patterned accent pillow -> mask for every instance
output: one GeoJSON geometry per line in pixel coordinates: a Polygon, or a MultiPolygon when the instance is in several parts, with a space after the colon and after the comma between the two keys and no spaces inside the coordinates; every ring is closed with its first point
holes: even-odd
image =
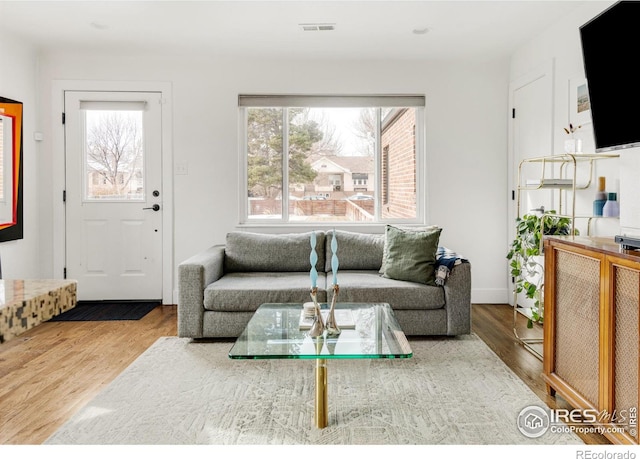
{"type": "Polygon", "coordinates": [[[439,239],[442,229],[436,228],[424,231],[407,230],[388,225],[386,229],[386,238],[387,256],[384,266],[382,276],[386,278],[415,282],[433,286],[437,286],[435,273],[436,255],[439,243],[439,239]]]}

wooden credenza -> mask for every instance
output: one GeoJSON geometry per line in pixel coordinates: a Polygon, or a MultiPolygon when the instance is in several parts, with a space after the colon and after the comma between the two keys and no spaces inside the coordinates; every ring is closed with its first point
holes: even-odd
{"type": "Polygon", "coordinates": [[[603,427],[603,434],[615,444],[638,444],[637,410],[639,405],[640,287],[640,252],[621,249],[612,238],[574,237],[545,237],[544,334],[544,380],[551,395],[559,394],[574,408],[585,410],[591,414],[598,413],[598,426],[603,427]]]}

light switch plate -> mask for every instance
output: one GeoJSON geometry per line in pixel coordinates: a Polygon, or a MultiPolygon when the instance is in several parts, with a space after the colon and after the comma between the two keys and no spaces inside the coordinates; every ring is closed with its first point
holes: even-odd
{"type": "Polygon", "coordinates": [[[188,175],[188,163],[186,162],[176,162],[175,165],[174,171],[175,175],[188,175]]]}

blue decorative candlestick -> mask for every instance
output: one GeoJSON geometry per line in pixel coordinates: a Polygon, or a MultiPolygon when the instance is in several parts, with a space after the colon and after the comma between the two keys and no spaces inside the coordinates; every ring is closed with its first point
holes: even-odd
{"type": "Polygon", "coordinates": [[[339,286],[337,282],[337,274],[339,263],[337,252],[338,247],[336,235],[334,229],[331,243],[332,255],[332,261],[331,261],[333,276],[333,294],[330,309],[327,318],[326,323],[327,335],[339,335],[341,331],[335,319],[335,306],[339,290],[339,286]]]}
{"type": "Polygon", "coordinates": [[[333,285],[338,285],[337,278],[337,274],[339,263],[337,254],[338,246],[335,229],[333,231],[333,235],[331,243],[332,254],[332,258],[331,263],[333,275],[333,285]]]}
{"type": "Polygon", "coordinates": [[[321,313],[320,307],[317,301],[317,279],[318,275],[316,265],[318,258],[316,250],[316,237],[315,232],[312,232],[310,241],[311,245],[310,261],[311,265],[310,275],[311,283],[311,288],[310,295],[314,305],[315,314],[314,315],[314,320],[310,329],[309,334],[312,337],[317,337],[322,335],[325,327],[321,313]]]}
{"type": "Polygon", "coordinates": [[[316,250],[316,236],[315,232],[312,232],[310,241],[311,245],[310,261],[311,267],[310,273],[311,287],[312,289],[317,287],[317,279],[318,275],[317,271],[316,266],[318,260],[318,256],[316,250]]]}

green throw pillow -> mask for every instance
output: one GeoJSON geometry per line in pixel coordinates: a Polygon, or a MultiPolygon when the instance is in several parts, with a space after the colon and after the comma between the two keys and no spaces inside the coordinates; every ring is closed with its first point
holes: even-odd
{"type": "MultiPolygon", "coordinates": [[[[436,225],[432,225],[419,227],[411,226],[396,225],[392,227],[404,231],[429,231],[440,228],[436,225]]],[[[387,225],[385,229],[383,251],[382,262],[379,271],[380,274],[383,274],[385,268],[387,256],[387,250],[388,244],[386,241],[387,237],[388,229],[392,225],[387,225]]]]}
{"type": "Polygon", "coordinates": [[[399,280],[410,281],[435,286],[435,263],[441,228],[436,228],[424,231],[407,231],[388,225],[386,229],[387,258],[384,267],[383,277],[399,280]]]}

